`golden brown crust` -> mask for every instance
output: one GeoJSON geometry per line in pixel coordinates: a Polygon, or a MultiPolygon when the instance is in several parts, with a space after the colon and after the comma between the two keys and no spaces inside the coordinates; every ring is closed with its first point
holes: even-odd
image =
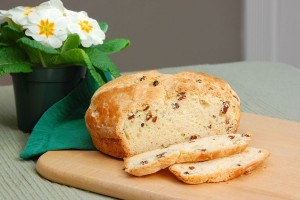
{"type": "Polygon", "coordinates": [[[96,148],[102,152],[107,154],[118,158],[122,158],[129,155],[125,150],[124,145],[122,141],[117,133],[117,126],[120,115],[119,107],[115,101],[111,101],[107,102],[101,100],[101,98],[107,99],[111,99],[110,97],[114,98],[114,94],[110,92],[103,92],[101,96],[94,96],[92,100],[93,102],[92,106],[87,110],[85,117],[86,124],[90,134],[93,140],[93,143],[96,148]],[[98,113],[98,117],[93,117],[93,112],[98,113]]]}
{"type": "Polygon", "coordinates": [[[109,155],[114,157],[121,158],[128,156],[122,147],[122,142],[120,139],[102,138],[97,139],[99,140],[94,140],[93,143],[97,149],[101,151],[102,152],[104,152],[109,155]]]}

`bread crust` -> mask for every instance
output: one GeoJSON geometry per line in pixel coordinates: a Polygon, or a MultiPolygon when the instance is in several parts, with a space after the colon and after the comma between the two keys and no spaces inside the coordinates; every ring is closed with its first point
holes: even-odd
{"type": "MultiPolygon", "coordinates": [[[[169,167],[169,170],[181,181],[185,183],[190,184],[210,183],[214,183],[226,181],[233,179],[242,175],[246,173],[249,173],[258,167],[270,154],[267,150],[261,149],[260,148],[261,154],[262,156],[255,160],[243,166],[236,166],[229,168],[221,169],[213,173],[201,174],[196,174],[196,173],[191,175],[187,174],[187,175],[182,173],[182,170],[179,170],[178,167],[181,164],[174,165],[169,167]]],[[[193,165],[193,162],[189,164],[193,165]]]]}
{"type": "MultiPolygon", "coordinates": [[[[102,152],[115,157],[122,158],[132,156],[141,153],[141,150],[133,150],[128,142],[126,137],[130,137],[130,133],[124,132],[124,121],[129,120],[131,111],[143,105],[149,105],[153,107],[156,105],[163,105],[179,91],[186,91],[192,95],[208,94],[214,96],[230,101],[230,108],[233,116],[227,126],[227,130],[217,131],[213,134],[219,134],[234,133],[237,131],[240,119],[240,101],[238,96],[225,81],[200,72],[181,72],[173,75],[167,74],[161,74],[156,71],[150,71],[122,76],[106,84],[97,90],[91,99],[91,103],[86,113],[85,117],[86,125],[91,135],[95,147],[102,152]],[[155,84],[156,79],[159,83],[156,87],[155,84]]],[[[175,141],[166,145],[171,145],[182,141],[175,141]]],[[[143,151],[147,151],[152,150],[148,148],[143,151]]],[[[178,131],[178,134],[183,134],[182,132],[178,131]]],[[[152,148],[157,149],[157,146],[152,148]]]]}
{"type": "Polygon", "coordinates": [[[192,152],[186,152],[182,151],[181,150],[180,155],[176,161],[177,164],[181,163],[194,162],[204,161],[211,160],[218,158],[220,158],[235,154],[239,153],[245,150],[248,145],[248,143],[246,143],[244,144],[239,146],[235,146],[231,148],[221,150],[216,150],[212,152],[196,152],[190,153],[192,152]]]}
{"type": "MultiPolygon", "coordinates": [[[[180,153],[177,151],[178,152],[173,152],[169,155],[157,160],[158,161],[152,162],[150,163],[142,166],[138,166],[133,168],[126,168],[125,166],[125,171],[130,174],[136,176],[142,176],[152,174],[162,169],[164,169],[175,163],[180,153]]],[[[129,159],[128,158],[124,158],[124,165],[127,166],[128,166],[129,159]]]]}

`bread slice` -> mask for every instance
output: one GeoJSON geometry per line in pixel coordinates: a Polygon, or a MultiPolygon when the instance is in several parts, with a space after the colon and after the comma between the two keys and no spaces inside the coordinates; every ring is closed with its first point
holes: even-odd
{"type": "Polygon", "coordinates": [[[269,156],[269,152],[267,150],[256,148],[249,148],[244,151],[238,154],[227,157],[217,159],[204,162],[193,163],[177,164],[170,166],[169,169],[177,178],[185,183],[190,184],[198,184],[206,182],[220,182],[229,180],[237,177],[245,173],[253,170],[265,160],[269,156]]]}
{"type": "Polygon", "coordinates": [[[176,148],[174,149],[179,149],[180,153],[179,157],[177,158],[176,163],[196,162],[215,159],[215,158],[219,158],[224,157],[241,152],[248,146],[252,133],[248,132],[244,134],[235,134],[219,135],[211,136],[179,144],[170,146],[171,149],[176,148]]]}
{"type": "Polygon", "coordinates": [[[189,141],[192,138],[200,138],[215,135],[236,133],[240,119],[240,99],[228,83],[222,80],[200,72],[180,72],[176,74],[162,74],[156,71],[148,71],[122,76],[104,85],[97,90],[91,99],[91,103],[85,115],[86,124],[96,148],[102,152],[112,156],[121,158],[133,156],[144,152],[166,147],[171,145],[189,141]]]}
{"type": "Polygon", "coordinates": [[[162,169],[164,169],[174,164],[179,156],[180,155],[180,151],[174,149],[170,149],[166,148],[164,149],[159,149],[144,153],[136,155],[132,157],[124,158],[125,171],[135,176],[142,176],[155,173],[156,172],[162,169]]]}
{"type": "Polygon", "coordinates": [[[171,147],[146,152],[130,157],[124,159],[125,171],[133,175],[137,176],[141,176],[151,174],[168,167],[176,163],[195,162],[209,160],[226,156],[241,152],[246,148],[249,142],[251,137],[251,133],[247,133],[245,134],[237,134],[219,135],[211,136],[199,139],[192,139],[191,141],[170,146],[171,147]]]}

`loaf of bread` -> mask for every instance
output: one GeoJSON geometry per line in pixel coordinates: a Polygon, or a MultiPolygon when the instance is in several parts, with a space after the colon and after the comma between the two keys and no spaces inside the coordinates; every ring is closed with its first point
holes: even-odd
{"type": "Polygon", "coordinates": [[[208,161],[195,163],[175,164],[169,167],[169,170],[180,180],[186,183],[191,184],[198,184],[206,182],[220,182],[229,180],[237,177],[245,173],[248,173],[253,170],[258,166],[269,156],[269,152],[267,150],[256,148],[248,147],[246,150],[238,154],[235,154],[231,156],[208,161]]]}
{"type": "Polygon", "coordinates": [[[146,152],[130,157],[124,159],[125,171],[133,175],[138,176],[142,176],[155,173],[160,170],[168,167],[176,163],[196,162],[209,160],[224,157],[238,153],[242,152],[248,145],[250,140],[251,135],[249,132],[244,134],[236,134],[220,135],[210,136],[203,138],[192,140],[188,142],[172,145],[168,148],[158,149],[146,152]]]}
{"type": "Polygon", "coordinates": [[[240,101],[238,96],[226,82],[222,80],[200,72],[182,72],[175,74],[162,74],[156,71],[148,71],[122,76],[106,84],[97,90],[93,96],[85,117],[87,127],[91,135],[95,147],[102,152],[115,157],[121,158],[133,156],[144,152],[167,147],[171,145],[188,141],[192,139],[205,137],[213,135],[227,134],[236,133],[240,119],[240,101]]]}

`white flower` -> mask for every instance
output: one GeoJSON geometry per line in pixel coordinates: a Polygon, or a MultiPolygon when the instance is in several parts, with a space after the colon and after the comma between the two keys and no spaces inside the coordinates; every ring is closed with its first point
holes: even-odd
{"type": "Polygon", "coordinates": [[[87,12],[80,11],[82,12],[67,11],[67,17],[69,20],[68,26],[68,30],[72,33],[77,33],[80,37],[82,46],[87,47],[94,45],[102,44],[104,39],[105,39],[105,33],[101,30],[99,25],[97,21],[88,17],[86,13],[87,12]]]}
{"type": "Polygon", "coordinates": [[[66,9],[63,5],[63,2],[60,0],[51,0],[46,2],[45,2],[39,5],[38,8],[41,9],[51,9],[55,8],[59,10],[59,11],[65,15],[66,13],[66,9]]]}
{"type": "Polygon", "coordinates": [[[8,11],[4,10],[0,10],[0,24],[4,23],[4,22],[8,20],[6,19],[11,17],[9,16],[11,16],[8,11]]]}
{"type": "Polygon", "coordinates": [[[19,25],[23,25],[27,24],[28,20],[28,17],[34,12],[35,8],[33,7],[26,6],[28,7],[26,7],[20,6],[13,8],[7,11],[8,13],[8,17],[15,23],[19,25]]]}
{"type": "Polygon", "coordinates": [[[45,45],[46,45],[50,46],[54,48],[58,48],[62,46],[62,42],[66,40],[67,36],[67,31],[66,26],[67,22],[66,19],[60,11],[59,13],[57,9],[46,9],[40,8],[39,10],[37,6],[37,9],[32,13],[28,16],[28,24],[23,27],[27,29],[25,32],[26,35],[30,36],[35,40],[45,45]]]}

